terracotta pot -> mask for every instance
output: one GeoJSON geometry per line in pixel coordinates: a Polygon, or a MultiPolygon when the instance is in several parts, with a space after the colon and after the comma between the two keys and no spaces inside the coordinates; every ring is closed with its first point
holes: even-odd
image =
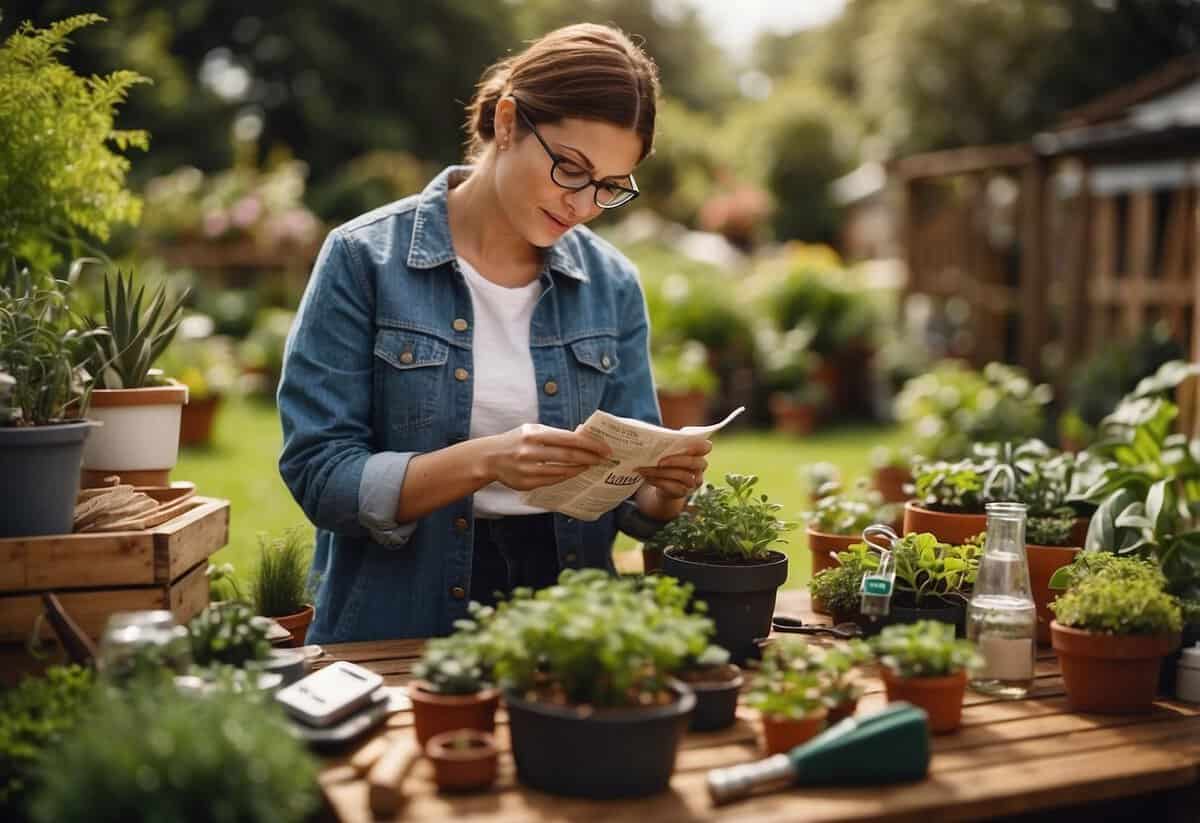
{"type": "Polygon", "coordinates": [[[211,442],[213,428],[217,411],[223,398],[218,393],[198,399],[193,399],[183,407],[180,423],[180,447],[205,445],[211,442]]]}
{"type": "Polygon", "coordinates": [[[308,628],[314,618],[315,612],[314,606],[308,604],[303,610],[294,614],[273,618],[293,635],[288,647],[297,647],[305,645],[308,628]]]}
{"type": "Polygon", "coordinates": [[[425,745],[425,754],[433,764],[436,783],[441,791],[469,791],[486,789],[494,783],[497,775],[498,753],[492,734],[472,729],[458,729],[434,735],[425,745]]]}
{"type": "Polygon", "coordinates": [[[928,716],[931,733],[946,733],[956,730],[961,723],[962,705],[968,676],[965,670],[944,677],[923,677],[899,678],[885,666],[881,666],[881,672],[889,702],[904,701],[924,709],[928,716]]]}
{"type": "Polygon", "coordinates": [[[858,699],[844,702],[828,710],[827,721],[828,725],[831,726],[842,720],[855,714],[858,704],[858,699]]]}
{"type": "Polygon", "coordinates": [[[1047,645],[1051,642],[1050,623],[1055,617],[1048,607],[1060,592],[1050,590],[1048,584],[1056,570],[1071,563],[1080,549],[1076,547],[1057,547],[1034,545],[1028,545],[1026,549],[1032,594],[1037,613],[1037,639],[1040,644],[1047,645]]]}
{"type": "Polygon", "coordinates": [[[1086,544],[1086,540],[1091,518],[1089,517],[1080,517],[1075,520],[1070,536],[1071,545],[1083,548],[1086,544]]]}
{"type": "MultiPolygon", "coordinates": [[[[836,559],[830,556],[830,552],[835,552],[845,551],[851,545],[861,541],[861,535],[837,535],[820,532],[808,527],[807,531],[808,545],[812,555],[812,567],[811,576],[815,577],[817,573],[827,569],[836,567],[838,563],[836,559]]],[[[812,610],[818,614],[830,614],[824,602],[814,597],[812,601],[812,610]]]]}
{"type": "Polygon", "coordinates": [[[130,389],[96,390],[92,392],[88,417],[104,424],[91,434],[84,446],[81,480],[84,487],[102,486],[105,476],[120,475],[123,482],[138,485],[164,486],[169,484],[169,473],[178,460],[181,408],[188,403],[188,388],[180,383],[163,386],[130,389]]]}
{"type": "Polygon", "coordinates": [[[468,695],[445,695],[437,693],[425,681],[415,680],[410,683],[407,692],[413,704],[414,724],[418,741],[423,746],[439,733],[461,729],[472,729],[491,734],[495,727],[495,713],[499,703],[500,692],[496,689],[489,688],[468,695]]]}
{"type": "Polygon", "coordinates": [[[676,429],[688,426],[704,425],[707,421],[708,396],[704,392],[696,391],[682,393],[665,391],[660,389],[657,393],[663,425],[669,428],[676,429]]]}
{"type": "Polygon", "coordinates": [[[909,500],[905,505],[904,512],[903,533],[924,532],[933,533],[940,541],[955,545],[961,545],[971,538],[986,530],[986,514],[959,514],[936,511],[919,506],[917,501],[909,500]]]}
{"type": "Polygon", "coordinates": [[[874,469],[872,476],[872,487],[881,493],[884,501],[888,503],[899,502],[905,502],[911,499],[911,494],[905,491],[905,486],[913,482],[911,471],[907,468],[892,466],[885,466],[874,469]]]}
{"type": "Polygon", "coordinates": [[[655,546],[653,547],[643,544],[641,550],[643,561],[643,573],[648,574],[661,570],[662,564],[663,551],[661,547],[655,546]]]}
{"type": "Polygon", "coordinates": [[[1053,620],[1051,627],[1053,647],[1059,658],[1069,705],[1075,711],[1119,714],[1147,712],[1151,709],[1157,688],[1162,658],[1176,649],[1180,643],[1180,633],[1149,635],[1114,635],[1091,632],[1064,626],[1053,620]]]}
{"type": "Polygon", "coordinates": [[[783,433],[801,435],[808,435],[815,429],[817,418],[817,409],[815,405],[796,403],[782,393],[772,393],[768,399],[768,404],[775,430],[783,433]]]}
{"type": "Polygon", "coordinates": [[[827,714],[826,709],[821,709],[800,719],[763,714],[762,719],[765,751],[769,755],[787,753],[794,747],[810,740],[823,730],[826,724],[827,714]]]}

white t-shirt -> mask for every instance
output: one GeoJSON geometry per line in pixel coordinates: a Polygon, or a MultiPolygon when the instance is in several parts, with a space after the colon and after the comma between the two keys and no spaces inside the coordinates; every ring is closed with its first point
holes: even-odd
{"type": "MultiPolygon", "coordinates": [[[[473,343],[473,397],[469,436],[473,438],[503,433],[526,423],[537,423],[539,418],[535,373],[529,343],[532,314],[542,291],[540,279],[516,289],[501,286],[487,279],[460,256],[458,264],[472,297],[474,320],[473,343]]],[[[546,509],[524,505],[519,493],[497,481],[475,492],[473,508],[477,517],[490,517],[544,513],[546,509]]]]}

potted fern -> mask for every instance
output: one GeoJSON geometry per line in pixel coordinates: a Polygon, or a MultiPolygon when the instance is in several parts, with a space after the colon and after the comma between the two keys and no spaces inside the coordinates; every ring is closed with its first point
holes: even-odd
{"type": "Polygon", "coordinates": [[[704,602],[716,627],[715,643],[728,650],[736,664],[758,655],[755,639],[768,637],[778,588],[787,578],[788,556],[770,547],[782,542],[782,534],[796,526],[777,517],[780,506],[769,502],[767,495],[756,492],[757,476],[728,474],[724,488],[707,484],[692,496],[689,508],[655,535],[650,542],[663,550],[662,573],[693,585],[695,598],[704,602]]]}
{"type": "Polygon", "coordinates": [[[104,324],[110,333],[99,339],[92,365],[98,383],[92,399],[92,416],[104,425],[88,442],[83,457],[83,485],[100,486],[107,475],[118,474],[125,482],[140,486],[165,486],[178,457],[181,410],[188,400],[188,387],[163,378],[153,366],[176,334],[186,293],[178,299],[168,299],[166,284],[161,284],[144,307],[145,286],[135,290],[132,272],[126,277],[119,272],[104,279],[104,324]]]}
{"type": "Polygon", "coordinates": [[[258,535],[259,561],[257,573],[252,582],[251,594],[256,612],[260,615],[274,619],[292,634],[292,647],[305,645],[307,631],[315,613],[308,582],[310,553],[303,528],[289,529],[282,537],[271,538],[262,534],[258,535]]]}
{"type": "Polygon", "coordinates": [[[94,427],[85,418],[91,393],[91,380],[83,365],[91,353],[93,341],[105,335],[102,329],[82,331],[83,321],[67,306],[63,284],[14,265],[0,273],[0,466],[0,501],[23,501],[21,505],[0,505],[0,538],[71,533],[80,477],[80,466],[85,442],[94,427]]]}

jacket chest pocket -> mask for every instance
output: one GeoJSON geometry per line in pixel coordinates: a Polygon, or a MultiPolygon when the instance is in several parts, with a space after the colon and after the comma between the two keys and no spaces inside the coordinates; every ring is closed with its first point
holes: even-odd
{"type": "Polygon", "coordinates": [[[598,408],[607,385],[619,365],[616,350],[616,338],[612,335],[597,335],[572,342],[569,346],[575,368],[580,409],[580,421],[586,420],[588,416],[598,408]]]}
{"type": "Polygon", "coordinates": [[[379,393],[385,404],[381,412],[391,432],[405,432],[431,425],[443,407],[443,393],[445,389],[445,371],[449,355],[449,344],[436,336],[409,330],[380,329],[376,336],[374,354],[377,359],[376,380],[379,393]]]}

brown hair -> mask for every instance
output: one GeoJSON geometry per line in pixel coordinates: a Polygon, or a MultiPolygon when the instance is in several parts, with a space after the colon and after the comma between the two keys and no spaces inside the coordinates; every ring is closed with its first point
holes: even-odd
{"type": "Polygon", "coordinates": [[[497,102],[506,94],[516,98],[522,111],[534,124],[551,123],[570,117],[603,121],[634,130],[642,139],[641,161],[652,151],[659,83],[657,69],[652,59],[623,32],[610,26],[582,23],[557,29],[532,42],[524,51],[499,61],[486,70],[467,109],[468,158],[478,158],[494,138],[494,119],[497,102]]]}

